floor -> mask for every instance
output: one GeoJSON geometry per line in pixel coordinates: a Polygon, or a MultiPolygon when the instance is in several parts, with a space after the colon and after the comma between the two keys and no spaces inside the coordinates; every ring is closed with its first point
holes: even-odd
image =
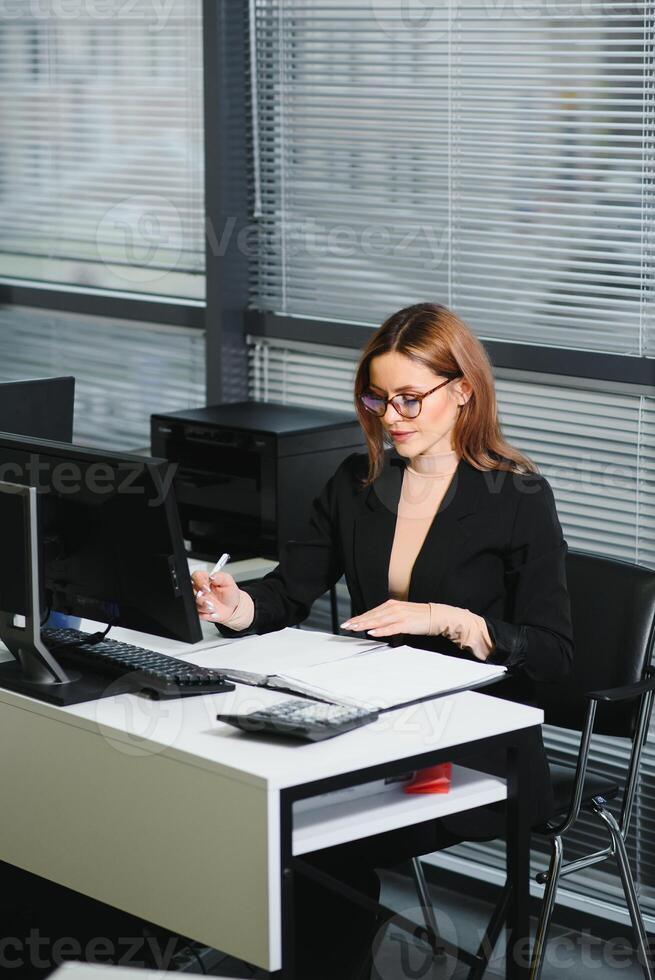
{"type": "MultiPolygon", "coordinates": [[[[554,925],[551,933],[541,980],[577,980],[586,973],[595,980],[620,977],[624,980],[642,980],[643,974],[634,953],[627,944],[624,929],[614,939],[600,940],[588,931],[576,932],[554,925]]],[[[408,934],[393,926],[393,919],[382,931],[374,948],[374,980],[462,980],[467,976],[468,968],[448,957],[439,961],[434,960],[423,942],[412,941],[408,934]]],[[[447,940],[469,950],[476,949],[492,910],[491,905],[482,901],[462,898],[451,891],[432,885],[431,891],[440,931],[447,940]]],[[[386,872],[383,879],[382,902],[416,922],[423,922],[411,881],[403,875],[386,872]]],[[[486,973],[485,978],[504,977],[505,973],[503,940],[502,936],[486,973]]]]}
{"type": "MultiPolygon", "coordinates": [[[[643,973],[627,940],[625,928],[617,928],[617,935],[612,939],[602,940],[587,930],[579,932],[553,924],[541,980],[577,980],[586,975],[592,980],[643,980],[643,973]]],[[[435,961],[425,944],[410,937],[390,921],[379,933],[374,943],[372,980],[463,980],[467,977],[469,968],[449,957],[435,961]]],[[[492,906],[486,902],[463,897],[450,890],[431,885],[431,893],[441,934],[449,941],[471,951],[476,949],[492,911],[492,906]]],[[[418,905],[415,892],[409,878],[401,873],[381,872],[382,884],[381,902],[415,922],[423,923],[422,912],[418,905]]],[[[252,973],[233,960],[227,959],[215,967],[211,975],[244,978],[253,977],[252,973]]],[[[505,977],[504,945],[502,936],[485,975],[485,980],[505,977]]],[[[262,980],[267,975],[256,971],[255,980],[262,980]]]]}
{"type": "MultiPolygon", "coordinates": [[[[179,954],[188,947],[183,940],[171,938],[115,911],[0,864],[0,907],[3,924],[0,945],[0,975],[10,975],[20,980],[44,980],[62,959],[76,958],[65,939],[73,932],[82,950],[106,936],[103,951],[96,948],[91,960],[178,970],[182,967],[179,954]]],[[[643,975],[625,938],[626,929],[617,927],[616,938],[602,941],[586,930],[581,933],[553,925],[542,980],[577,980],[586,974],[593,980],[641,980],[643,975]]],[[[469,969],[450,958],[435,961],[422,943],[414,940],[390,921],[380,930],[375,942],[371,980],[464,980],[469,969]]],[[[441,933],[447,940],[470,950],[475,950],[491,913],[491,905],[433,885],[431,891],[441,933]]],[[[420,924],[422,916],[410,878],[400,873],[384,872],[381,900],[386,905],[420,924]]],[[[213,951],[213,962],[204,964],[205,975],[259,980],[267,975],[213,951]]],[[[505,976],[502,936],[486,974],[486,980],[505,976]]],[[[194,973],[203,973],[203,967],[192,966],[194,973]]]]}

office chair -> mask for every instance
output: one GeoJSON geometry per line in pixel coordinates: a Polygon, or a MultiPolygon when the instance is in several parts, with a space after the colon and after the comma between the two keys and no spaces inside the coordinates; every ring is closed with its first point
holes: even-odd
{"type": "MultiPolygon", "coordinates": [[[[556,807],[548,823],[532,831],[550,841],[551,855],[548,870],[535,876],[545,887],[530,964],[530,980],[539,980],[559,879],[612,858],[616,860],[635,937],[640,964],[647,980],[655,978],[649,948],[626,847],[642,752],[647,736],[655,686],[655,673],[650,666],[655,640],[655,571],[633,563],[570,549],[567,556],[567,581],[570,597],[575,648],[573,678],[564,685],[538,685],[538,698],[546,723],[581,733],[576,766],[550,765],[556,807]],[[631,740],[631,752],[622,789],[605,775],[588,771],[588,758],[593,733],[631,740]],[[608,846],[568,863],[563,863],[563,839],[577,820],[582,808],[597,816],[610,836],[608,846]],[[608,808],[607,801],[620,797],[620,815],[618,821],[608,808]]],[[[481,980],[504,924],[510,895],[505,885],[476,954],[456,949],[455,954],[470,965],[469,980],[481,980]]],[[[441,946],[420,860],[411,862],[418,894],[425,913],[425,923],[434,950],[441,946]]]]}

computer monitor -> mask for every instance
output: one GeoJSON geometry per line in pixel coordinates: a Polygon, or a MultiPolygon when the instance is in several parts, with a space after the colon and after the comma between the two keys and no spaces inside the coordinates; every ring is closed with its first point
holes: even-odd
{"type": "Polygon", "coordinates": [[[45,699],[58,703],[71,703],[101,695],[102,687],[95,678],[92,690],[87,684],[80,688],[80,674],[68,674],[45,647],[40,639],[40,619],[42,580],[38,542],[37,491],[33,488],[0,481],[0,527],[2,531],[2,561],[0,565],[0,636],[16,660],[0,662],[0,686],[37,695],[43,689],[46,694],[45,699]]]}
{"type": "Polygon", "coordinates": [[[0,430],[39,439],[49,439],[68,443],[72,441],[74,408],[75,378],[71,376],[17,381],[0,383],[0,430]]]}
{"type": "MultiPolygon", "coordinates": [[[[49,610],[192,643],[202,639],[172,486],[175,469],[165,460],[124,453],[95,450],[47,440],[28,439],[0,431],[0,481],[36,488],[39,502],[39,538],[43,577],[45,612],[49,610]]],[[[8,529],[0,523],[0,542],[8,529]]],[[[2,563],[7,562],[2,549],[2,563]]]]}

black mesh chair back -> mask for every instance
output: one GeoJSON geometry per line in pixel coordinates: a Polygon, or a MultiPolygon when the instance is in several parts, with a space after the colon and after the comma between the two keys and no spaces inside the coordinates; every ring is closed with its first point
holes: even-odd
{"type": "MultiPolygon", "coordinates": [[[[651,666],[655,635],[655,571],[629,562],[571,549],[567,553],[567,585],[570,598],[574,646],[573,676],[558,684],[537,684],[537,696],[547,724],[579,732],[576,766],[550,763],[555,809],[549,822],[533,832],[548,838],[552,854],[547,872],[539,872],[535,879],[545,887],[529,969],[530,980],[540,980],[548,934],[560,878],[613,858],[620,875],[645,980],[655,980],[655,969],[626,846],[643,748],[646,742],[655,692],[655,674],[651,666]],[[594,734],[630,739],[631,747],[624,780],[615,783],[606,773],[595,773],[587,768],[594,734]],[[564,863],[564,843],[570,829],[575,826],[582,809],[592,814],[603,824],[609,838],[607,846],[564,863]],[[617,819],[607,802],[618,804],[620,812],[617,819]]],[[[471,965],[469,980],[482,980],[505,919],[512,891],[506,883],[476,954],[458,950],[457,956],[471,965]]],[[[414,860],[414,875],[422,906],[429,904],[419,860],[414,860]]],[[[439,938],[433,910],[427,909],[426,922],[430,935],[439,938]]]]}
{"type": "MultiPolygon", "coordinates": [[[[539,684],[537,693],[539,704],[544,709],[546,724],[582,731],[588,706],[587,692],[625,687],[641,680],[650,661],[655,640],[655,571],[628,562],[570,549],[567,556],[567,582],[571,603],[574,644],[574,675],[564,684],[539,684]]],[[[640,705],[638,699],[612,704],[599,703],[594,730],[598,734],[633,738],[640,705]]]]}

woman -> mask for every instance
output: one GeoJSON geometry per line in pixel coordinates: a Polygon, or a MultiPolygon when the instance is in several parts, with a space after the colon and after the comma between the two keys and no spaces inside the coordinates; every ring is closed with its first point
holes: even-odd
{"type": "MultiPolygon", "coordinates": [[[[277,568],[258,583],[239,589],[229,574],[195,574],[200,618],[214,622],[225,637],[272,631],[305,620],[314,601],[345,573],[354,612],[343,628],[397,645],[404,644],[508,666],[505,678],[484,692],[529,703],[535,700],[535,684],[560,682],[571,670],[573,640],[565,571],[566,546],[549,483],[537,473],[534,464],[503,439],[498,421],[492,371],[483,346],[452,311],[426,302],[395,312],[374,334],[362,354],[355,377],[355,403],[369,452],[348,456],[314,502],[307,535],[288,544],[277,568]]],[[[469,838],[488,839],[502,833],[503,822],[491,807],[456,816],[316,853],[314,862],[371,895],[378,895],[379,885],[374,870],[469,838]]],[[[299,949],[300,975],[354,977],[375,923],[370,917],[307,882],[299,882],[298,919],[306,944],[299,949]],[[322,943],[312,958],[312,943],[329,927],[339,932],[339,942],[322,943]]],[[[548,770],[540,734],[532,745],[531,798],[533,825],[550,817],[552,800],[548,770]]],[[[490,753],[475,759],[476,768],[503,775],[505,755],[490,753]]]]}

